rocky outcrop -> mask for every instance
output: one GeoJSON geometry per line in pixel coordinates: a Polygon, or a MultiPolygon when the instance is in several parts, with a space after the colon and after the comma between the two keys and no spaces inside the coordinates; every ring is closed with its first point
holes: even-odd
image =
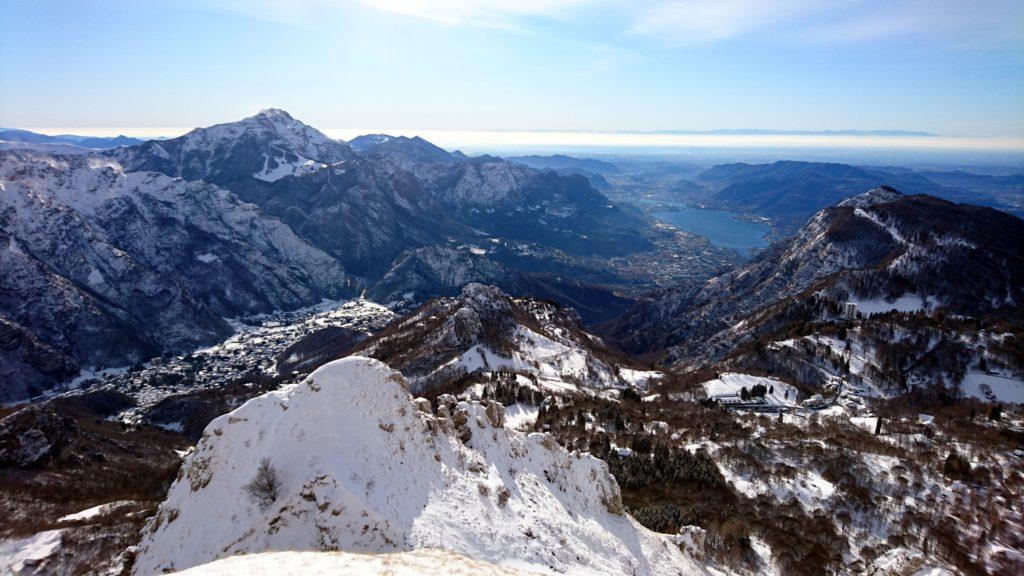
{"type": "Polygon", "coordinates": [[[132,572],[142,575],[187,568],[235,555],[279,550],[382,553],[438,548],[482,561],[513,565],[532,570],[602,574],[700,574],[704,571],[661,535],[651,533],[621,511],[618,487],[603,462],[588,455],[566,452],[545,434],[528,435],[493,426],[486,407],[475,402],[458,402],[451,417],[417,410],[398,373],[371,359],[354,357],[327,364],[298,384],[267,394],[212,422],[144,534],[132,572]],[[243,491],[263,458],[275,469],[278,483],[272,503],[262,506],[243,491]]]}

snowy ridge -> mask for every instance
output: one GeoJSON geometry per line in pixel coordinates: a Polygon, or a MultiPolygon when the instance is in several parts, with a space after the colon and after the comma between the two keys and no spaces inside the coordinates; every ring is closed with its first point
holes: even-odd
{"type": "Polygon", "coordinates": [[[372,359],[351,357],[324,365],[302,382],[256,398],[210,424],[144,535],[132,573],[140,575],[183,569],[237,554],[289,550],[336,550],[377,553],[439,548],[498,565],[546,573],[581,574],[700,574],[705,572],[664,537],[648,531],[623,513],[618,488],[603,462],[585,454],[566,452],[544,433],[525,435],[502,428],[503,412],[498,404],[459,403],[451,412],[436,416],[418,410],[398,373],[372,359]],[[277,499],[263,509],[241,489],[252,479],[261,458],[269,458],[280,479],[277,499]]]}
{"type": "Polygon", "coordinates": [[[424,393],[468,373],[504,369],[535,377],[540,386],[557,391],[578,390],[582,387],[596,389],[645,385],[660,377],[660,373],[629,369],[629,360],[606,349],[602,341],[584,332],[574,311],[533,299],[514,299],[495,287],[472,283],[465,286],[458,297],[436,298],[386,332],[367,341],[360,353],[384,361],[407,377],[415,393],[424,393]]]}
{"type": "MultiPolygon", "coordinates": [[[[504,354],[497,354],[484,345],[474,345],[461,355],[445,364],[427,376],[428,380],[437,373],[454,368],[465,371],[508,369],[517,372],[533,374],[537,377],[540,384],[555,389],[575,389],[574,382],[613,383],[617,380],[611,368],[588,357],[587,351],[552,339],[518,325],[513,331],[511,351],[504,354]]],[[[637,380],[645,381],[641,375],[637,380]]]]}

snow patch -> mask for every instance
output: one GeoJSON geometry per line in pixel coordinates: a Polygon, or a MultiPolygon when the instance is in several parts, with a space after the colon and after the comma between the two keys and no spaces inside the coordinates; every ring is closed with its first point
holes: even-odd
{"type": "Polygon", "coordinates": [[[722,373],[720,377],[703,383],[704,390],[709,398],[728,404],[762,401],[759,397],[745,401],[741,399],[741,389],[745,387],[748,391],[759,384],[764,386],[770,391],[764,396],[762,404],[784,407],[796,406],[797,389],[791,385],[774,378],[756,376],[738,373],[722,373]]]}
{"type": "Polygon", "coordinates": [[[102,517],[120,508],[133,504],[134,502],[130,500],[122,500],[95,506],[72,514],[66,515],[58,519],[58,522],[77,522],[102,517]]]}
{"type": "Polygon", "coordinates": [[[99,270],[95,268],[91,268],[90,272],[87,279],[88,284],[92,286],[96,286],[106,283],[102,274],[99,270]]]}
{"type": "Polygon", "coordinates": [[[987,401],[996,401],[1019,403],[1024,403],[1024,379],[999,375],[994,375],[979,371],[970,371],[964,377],[961,386],[964,395],[987,401]]]}
{"type": "Polygon", "coordinates": [[[922,299],[919,295],[905,294],[891,301],[883,299],[865,299],[851,298],[849,301],[857,305],[857,310],[863,314],[868,314],[883,313],[894,311],[899,312],[916,312],[929,309],[930,305],[929,301],[922,299]]]}
{"type": "Polygon", "coordinates": [[[61,544],[63,529],[45,531],[23,538],[0,540],[0,567],[3,567],[4,573],[19,574],[30,574],[35,572],[33,567],[51,556],[59,550],[61,544]]]}
{"type": "Polygon", "coordinates": [[[219,260],[219,257],[217,255],[210,253],[204,253],[195,256],[196,260],[207,264],[212,263],[219,260]]]}

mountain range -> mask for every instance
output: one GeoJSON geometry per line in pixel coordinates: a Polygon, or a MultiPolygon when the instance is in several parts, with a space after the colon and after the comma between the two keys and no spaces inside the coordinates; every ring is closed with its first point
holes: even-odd
{"type": "Polygon", "coordinates": [[[114,137],[102,137],[82,136],[66,134],[52,136],[19,129],[0,129],[0,142],[34,145],[60,145],[91,150],[107,149],[138,144],[144,140],[121,135],[114,137]]]}
{"type": "Polygon", "coordinates": [[[835,163],[792,161],[779,161],[769,164],[752,164],[738,163],[717,165],[696,175],[693,180],[680,183],[680,190],[708,205],[766,217],[783,236],[791,234],[816,212],[866,190],[885,185],[907,194],[925,194],[956,202],[992,206],[1021,216],[1020,206],[1006,200],[1020,191],[1020,178],[975,175],[962,172],[959,179],[955,173],[876,167],[864,167],[835,163]],[[703,188],[693,189],[693,183],[703,188]]]}
{"type": "MultiPolygon", "coordinates": [[[[1017,332],[1021,319],[1020,303],[1024,297],[1024,243],[1024,221],[993,209],[957,204],[924,195],[906,196],[890,188],[877,188],[820,211],[791,238],[777,242],[742,267],[703,283],[671,288],[642,299],[628,312],[605,327],[608,335],[634,353],[661,353],[666,362],[677,366],[708,366],[746,351],[752,345],[813,333],[843,315],[842,306],[849,302],[860,306],[862,315],[893,310],[919,316],[912,324],[940,326],[939,331],[951,329],[938,314],[975,319],[988,326],[1008,323],[1017,332]]],[[[1020,362],[1010,353],[999,361],[1019,369],[1020,362]]],[[[961,375],[966,371],[968,360],[957,361],[961,375]]]]}
{"type": "Polygon", "coordinates": [[[603,288],[558,280],[532,270],[517,270],[488,258],[491,245],[535,246],[571,255],[623,255],[650,248],[648,222],[618,208],[580,177],[538,171],[494,157],[471,158],[440,149],[421,139],[368,136],[354,140],[356,148],[328,137],[279,110],[267,110],[242,121],[200,128],[177,138],[151,141],[85,154],[56,154],[35,150],[0,151],[5,194],[2,203],[5,295],[0,312],[6,336],[1,371],[10,383],[0,396],[9,399],[35,394],[71,378],[79,369],[131,364],[221,339],[230,331],[224,319],[293,308],[368,291],[379,299],[413,305],[436,295],[454,294],[468,281],[489,281],[513,292],[560,299],[596,319],[624,309],[627,302],[603,288]]]}
{"type": "Polygon", "coordinates": [[[652,171],[560,156],[509,159],[449,152],[422,139],[371,133],[342,143],[274,108],[245,119],[129,146],[64,154],[33,145],[0,150],[0,515],[0,570],[16,573],[225,574],[305,569],[407,573],[688,574],[1010,574],[1024,568],[1021,498],[1024,379],[1024,219],[949,196],[974,185],[1015,193],[1016,177],[797,162],[720,165],[679,180],[679,169],[659,163],[652,171]],[[622,198],[671,183],[675,194],[773,218],[779,238],[749,259],[725,258],[705,240],[612,201],[592,184],[599,175],[622,198]]]}

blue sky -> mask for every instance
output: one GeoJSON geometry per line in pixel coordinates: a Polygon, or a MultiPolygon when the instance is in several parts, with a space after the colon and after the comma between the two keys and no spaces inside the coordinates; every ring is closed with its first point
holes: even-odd
{"type": "Polygon", "coordinates": [[[400,127],[408,129],[498,130],[843,129],[904,129],[951,135],[1024,137],[1024,2],[1017,0],[832,0],[699,0],[672,2],[630,0],[305,0],[281,1],[147,0],[0,0],[0,127],[183,127],[233,120],[273,105],[317,127],[400,127]]]}

